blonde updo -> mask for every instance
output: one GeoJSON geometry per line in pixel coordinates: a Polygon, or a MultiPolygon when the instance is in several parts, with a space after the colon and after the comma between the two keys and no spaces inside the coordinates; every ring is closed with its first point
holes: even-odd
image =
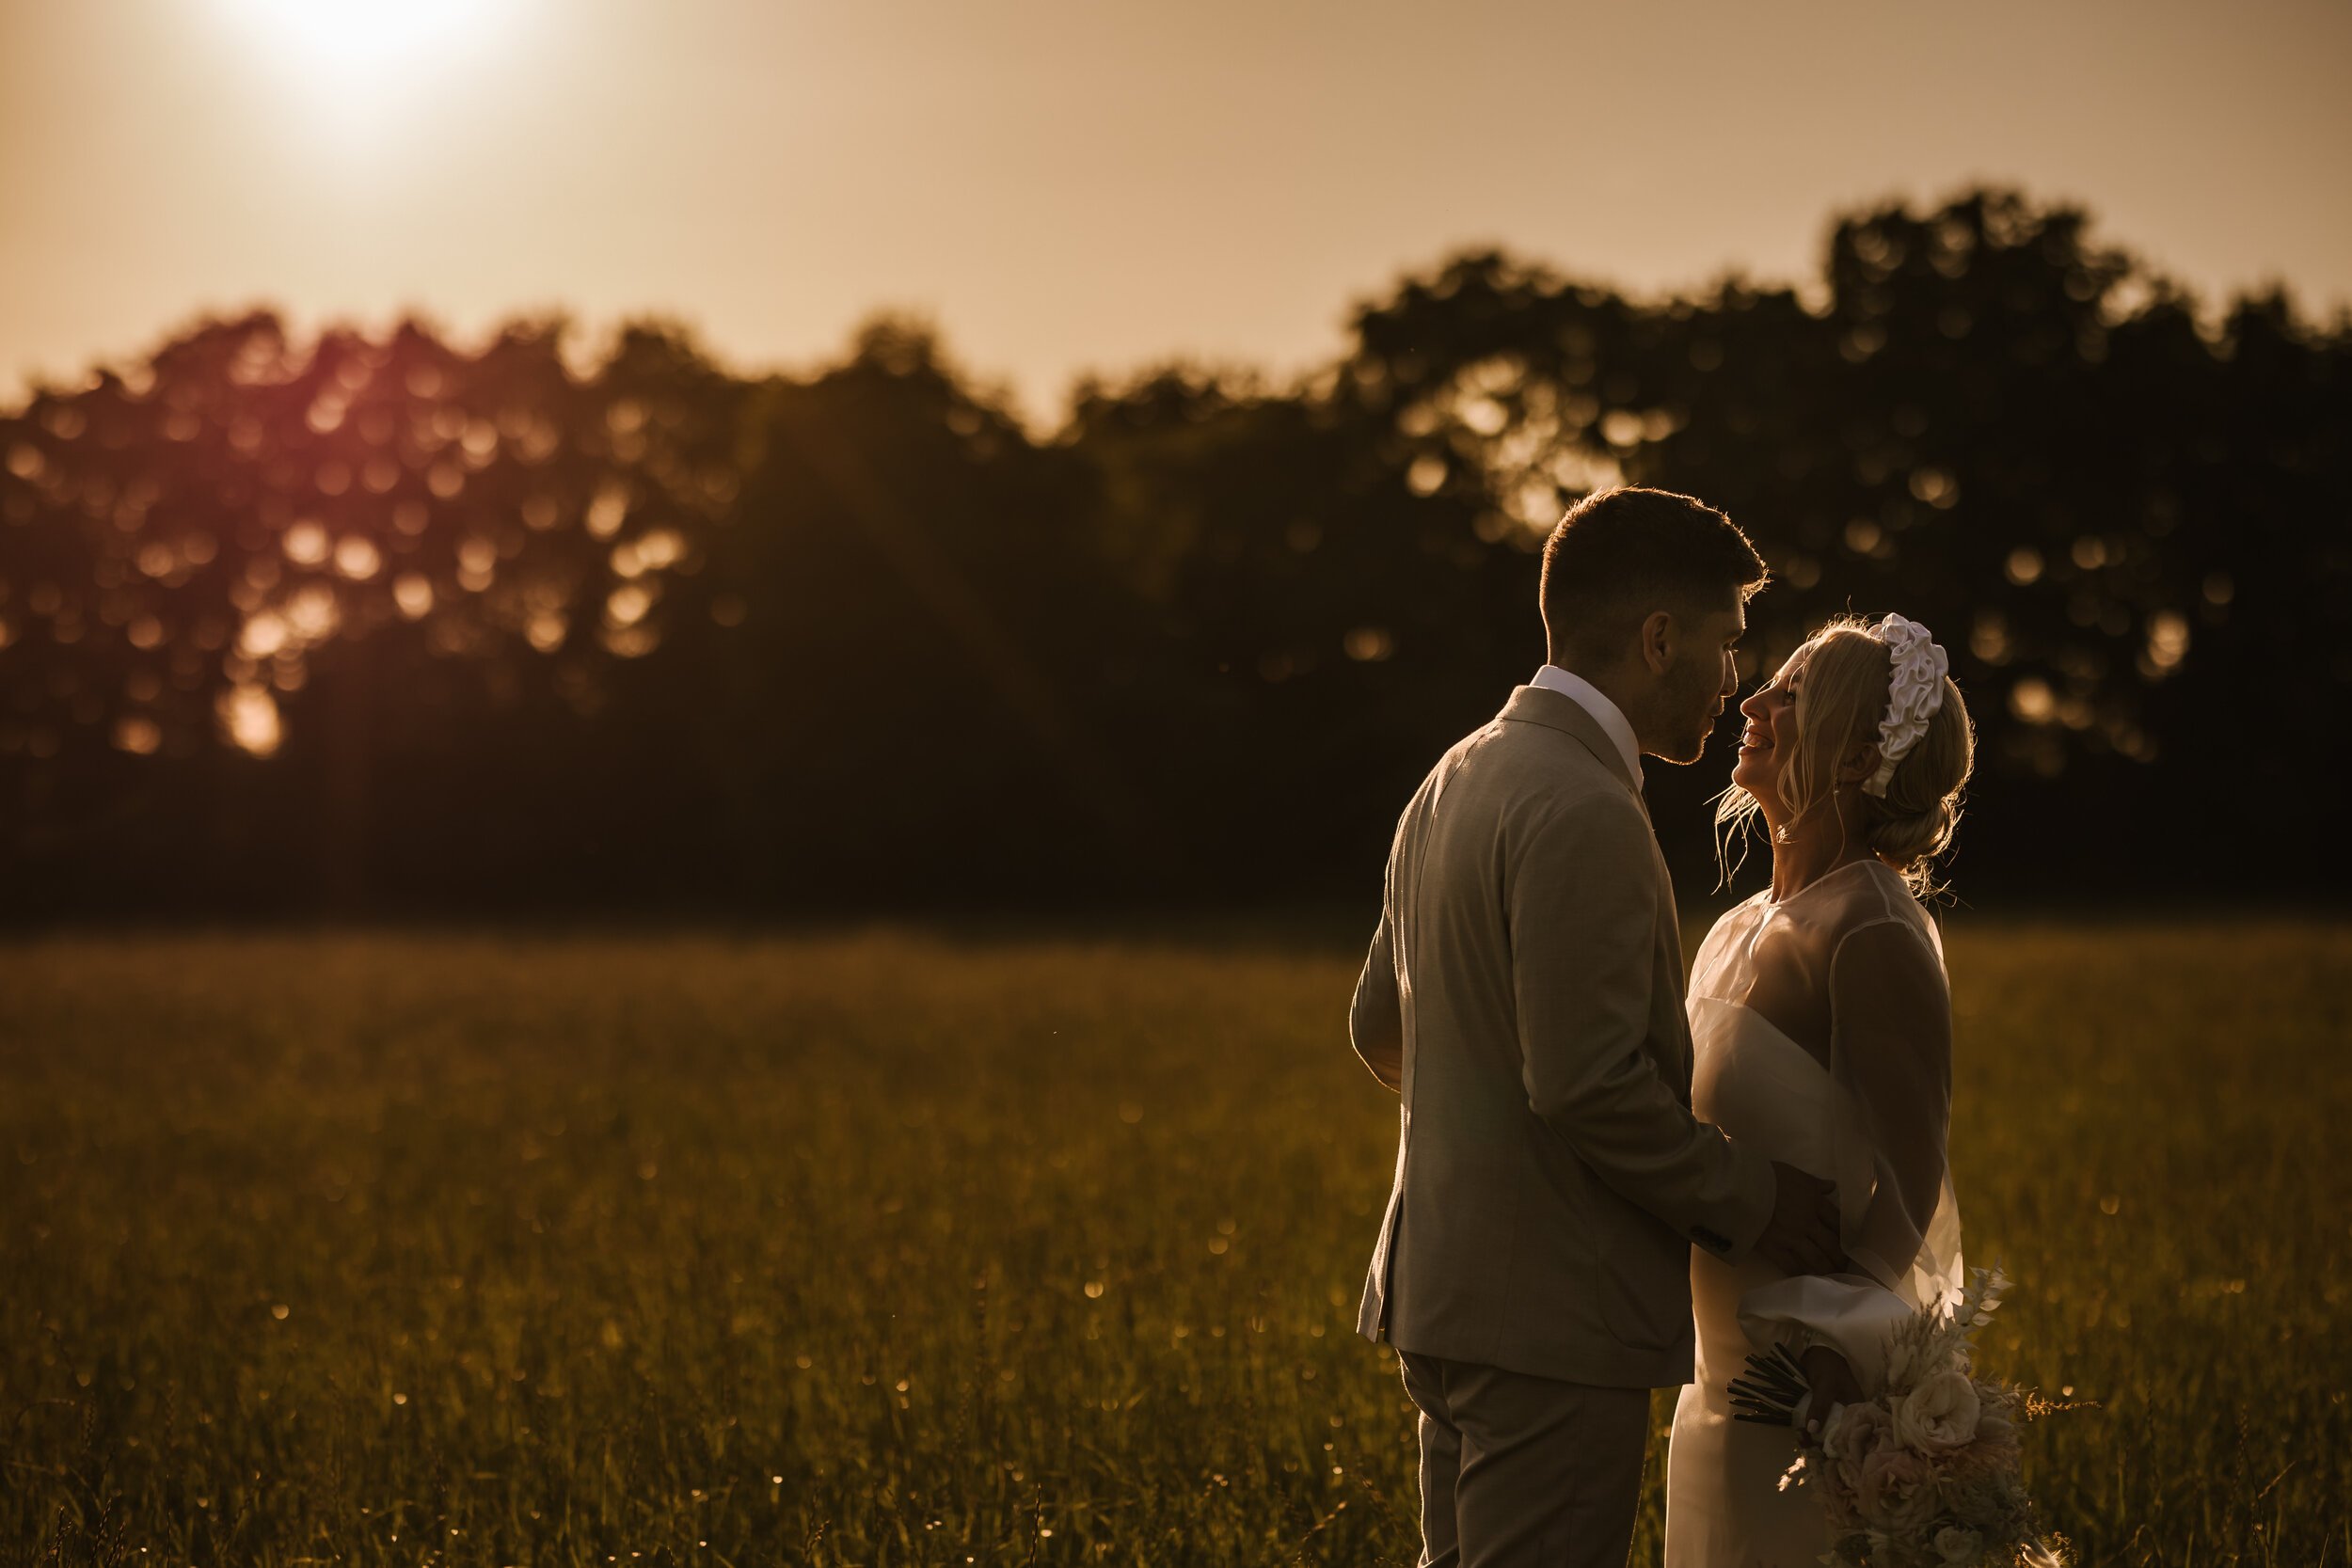
{"type": "MultiPolygon", "coordinates": [[[[1859,745],[1877,745],[1879,724],[1887,708],[1893,666],[1891,652],[1862,618],[1842,615],[1820,626],[1797,651],[1803,661],[1795,706],[1797,744],[1782,763],[1776,783],[1780,802],[1792,821],[1830,799],[1847,833],[1860,833],[1870,851],[1901,875],[1917,896],[1934,892],[1931,863],[1950,846],[1962,813],[1962,796],[1973,767],[1974,733],[1960,689],[1947,675],[1943,680],[1941,703],[1918,741],[1897,762],[1883,798],[1857,792],[1858,820],[1834,793],[1837,764],[1859,745]]],[[[1718,799],[1719,852],[1732,832],[1748,825],[1760,810],[1759,802],[1736,784],[1718,799]]]]}

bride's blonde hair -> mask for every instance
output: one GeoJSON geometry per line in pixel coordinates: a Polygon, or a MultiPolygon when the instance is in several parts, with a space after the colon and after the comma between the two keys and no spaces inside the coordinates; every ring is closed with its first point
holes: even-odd
{"type": "MultiPolygon", "coordinates": [[[[1868,848],[1903,877],[1916,896],[1935,892],[1931,863],[1950,846],[1962,811],[1962,796],[1973,767],[1974,731],[1959,689],[1947,674],[1943,680],[1942,701],[1920,738],[1896,764],[1883,798],[1859,793],[1860,821],[1850,822],[1834,794],[1837,763],[1858,744],[1874,744],[1888,704],[1893,664],[1891,651],[1860,617],[1840,616],[1820,626],[1797,651],[1804,659],[1795,705],[1796,745],[1781,762],[1774,788],[1791,821],[1827,800],[1838,811],[1843,831],[1862,834],[1868,848]]],[[[1737,864],[1728,859],[1731,839],[1741,838],[1760,812],[1760,804],[1745,788],[1732,784],[1716,799],[1717,855],[1726,883],[1737,864]]]]}

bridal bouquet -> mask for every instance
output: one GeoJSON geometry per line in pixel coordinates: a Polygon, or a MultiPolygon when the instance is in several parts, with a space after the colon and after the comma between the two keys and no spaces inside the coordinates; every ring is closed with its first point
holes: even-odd
{"type": "MultiPolygon", "coordinates": [[[[1863,1403],[1837,1405],[1783,1479],[1818,1486],[1831,1525],[1832,1549],[1820,1561],[1836,1568],[2056,1568],[2063,1561],[2055,1544],[2042,1540],[2020,1472],[2019,1423],[2061,1407],[2021,1386],[1974,1377],[1971,1367],[1974,1334],[1989,1322],[2010,1282],[1999,1271],[1979,1270],[1951,1309],[1925,1308],[1894,1330],[1883,1386],[1863,1403]]],[[[1793,1423],[1806,1386],[1785,1349],[1750,1358],[1750,1376],[1730,1386],[1742,1419],[1793,1423]]]]}

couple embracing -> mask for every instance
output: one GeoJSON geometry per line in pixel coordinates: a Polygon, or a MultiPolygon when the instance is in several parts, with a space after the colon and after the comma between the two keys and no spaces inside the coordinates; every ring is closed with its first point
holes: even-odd
{"type": "Polygon", "coordinates": [[[1931,859],[1949,843],[1972,757],[1971,728],[1941,647],[1901,616],[1823,626],[1740,708],[1747,724],[1717,816],[1730,827],[1760,815],[1772,841],[1772,885],[1715,923],[1686,982],[1676,903],[1641,791],[1644,756],[1693,763],[1736,688],[1734,651],[1767,570],[1745,536],[1720,511],[1663,491],[1621,487],[1570,510],[1546,545],[1540,594],[1549,660],[1496,717],[1446,752],[1405,809],[1390,853],[1382,913],[1350,1013],[1355,1049],[1402,1101],[1397,1171],[1365,1288],[1359,1331],[1394,1345],[1419,1420],[1424,1566],[1623,1565],[1638,1508],[1651,1387],[1683,1386],[1668,1456],[1667,1568],[1799,1568],[1828,1549],[1824,1509],[1808,1489],[1779,1487],[1802,1433],[1732,1421],[1727,1387],[1753,1351],[1784,1345],[1805,1370],[1813,1420],[1876,1384],[1887,1328],[1959,1282],[1958,1221],[1947,1171],[1951,1015],[1938,931],[1918,902],[1931,859]]]}

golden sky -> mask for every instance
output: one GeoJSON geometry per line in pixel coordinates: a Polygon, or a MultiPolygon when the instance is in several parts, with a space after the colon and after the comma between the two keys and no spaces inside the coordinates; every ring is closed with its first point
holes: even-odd
{"type": "Polygon", "coordinates": [[[2320,313],[2352,299],[2352,5],[2341,0],[1869,2],[1308,4],[1273,0],[0,0],[0,394],[143,351],[201,311],[274,303],[306,328],[335,319],[380,326],[409,307],[463,334],[516,311],[564,306],[597,328],[644,311],[682,320],[736,367],[808,366],[839,350],[855,321],[881,306],[930,314],[961,361],[1049,415],[1081,370],[1121,372],[1177,354],[1294,369],[1335,350],[1348,306],[1465,243],[1501,243],[1574,273],[1648,292],[1697,285],[1736,267],[1761,280],[1804,278],[1835,209],[1895,194],[1929,200],[1982,178],[2090,204],[2105,238],[2128,245],[2208,295],[2277,278],[2320,313]]]}

